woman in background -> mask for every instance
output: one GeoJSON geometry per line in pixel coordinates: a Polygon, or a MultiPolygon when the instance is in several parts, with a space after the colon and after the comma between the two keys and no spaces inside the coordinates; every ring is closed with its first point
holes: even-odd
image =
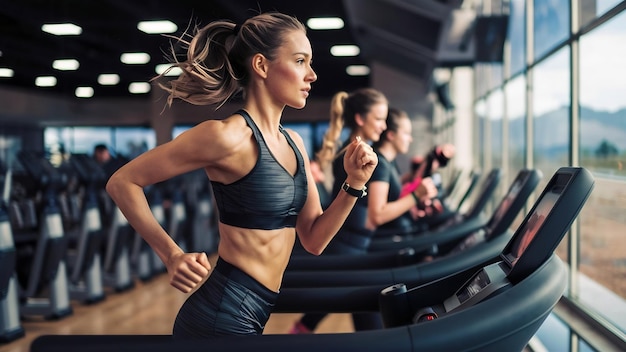
{"type": "MultiPolygon", "coordinates": [[[[323,166],[332,163],[334,178],[334,194],[340,192],[346,186],[337,181],[344,177],[342,158],[343,150],[352,138],[359,137],[382,147],[389,158],[393,161],[398,153],[407,153],[411,140],[411,124],[408,116],[394,109],[389,109],[386,97],[379,91],[366,87],[350,94],[343,92],[337,93],[332,100],[330,126],[325,136],[323,146],[317,157],[323,166]],[[344,126],[350,128],[350,136],[337,154],[336,142],[344,126]]],[[[343,226],[325,250],[324,254],[337,255],[361,255],[366,253],[377,226],[403,216],[410,216],[407,212],[418,200],[436,196],[436,190],[431,179],[426,179],[407,197],[391,202],[387,202],[390,191],[390,183],[397,184],[397,194],[400,189],[400,177],[395,173],[391,173],[395,166],[382,163],[382,155],[378,154],[379,162],[367,186],[367,194],[360,193],[357,203],[343,226]]],[[[293,334],[312,333],[326,315],[325,313],[308,313],[293,325],[289,332],[293,334]]],[[[354,328],[358,331],[383,328],[379,313],[352,313],[354,328]]]]}

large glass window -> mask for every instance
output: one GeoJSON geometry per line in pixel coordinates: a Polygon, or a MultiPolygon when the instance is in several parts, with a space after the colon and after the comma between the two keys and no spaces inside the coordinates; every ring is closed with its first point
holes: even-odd
{"type": "MultiPolygon", "coordinates": [[[[503,166],[503,98],[503,94],[501,89],[497,89],[489,95],[487,102],[488,102],[488,109],[490,125],[491,141],[491,169],[500,168],[504,173],[503,166]]],[[[500,182],[497,194],[499,196],[503,194],[502,189],[504,182],[500,182]]],[[[490,170],[484,170],[485,173],[492,171],[490,170]]]]}
{"type": "Polygon", "coordinates": [[[533,111],[533,133],[534,137],[533,146],[533,157],[535,166],[543,171],[549,178],[560,166],[569,166],[570,129],[570,80],[569,47],[565,47],[551,57],[537,65],[534,70],[533,111]]]}
{"type": "Polygon", "coordinates": [[[128,127],[123,128],[116,128],[113,130],[114,134],[114,145],[116,152],[130,159],[134,158],[140,154],[156,146],[156,136],[154,132],[151,128],[139,127],[134,128],[128,127]]]}
{"type": "Polygon", "coordinates": [[[542,57],[551,49],[568,38],[570,31],[570,0],[534,0],[534,55],[535,59],[542,57]]]}
{"type": "Polygon", "coordinates": [[[609,10],[621,2],[623,0],[579,0],[580,12],[580,26],[583,27],[588,24],[593,20],[598,17],[604,14],[609,10]]]}
{"type": "Polygon", "coordinates": [[[526,129],[526,122],[525,118],[526,114],[526,83],[525,76],[519,76],[509,82],[505,87],[506,107],[507,109],[506,114],[508,121],[508,172],[509,180],[512,181],[519,171],[525,167],[526,129]]]}
{"type": "Polygon", "coordinates": [[[526,34],[525,18],[526,14],[525,7],[525,0],[512,0],[510,6],[510,16],[508,28],[508,38],[510,46],[510,74],[513,76],[522,71],[525,67],[525,62],[526,52],[525,48],[526,34]]]}
{"type": "Polygon", "coordinates": [[[44,144],[46,151],[53,153],[61,152],[66,153],[83,153],[91,155],[94,147],[98,144],[106,144],[114,156],[119,155],[129,158],[133,158],[142,152],[155,147],[156,142],[154,133],[152,129],[145,127],[106,127],[49,127],[44,130],[44,144]]]}
{"type": "MultiPolygon", "coordinates": [[[[570,74],[569,47],[565,47],[536,66],[533,71],[534,76],[533,105],[533,153],[534,167],[540,170],[544,176],[537,189],[542,190],[553,174],[561,167],[570,165],[569,155],[570,145],[570,74]]],[[[556,251],[566,262],[568,257],[567,246],[567,236],[560,244],[556,251]]]]}
{"type": "Polygon", "coordinates": [[[622,13],[581,38],[580,43],[580,145],[581,165],[592,171],[596,181],[594,189],[580,215],[581,230],[580,259],[580,300],[598,311],[626,332],[626,307],[624,301],[626,295],[626,245],[622,238],[626,228],[626,170],[624,170],[626,158],[626,102],[623,98],[623,93],[626,89],[626,67],[623,62],[626,52],[626,46],[615,44],[626,42],[626,14],[622,13]],[[597,299],[598,293],[608,290],[612,293],[604,293],[601,300],[597,299]]]}
{"type": "Polygon", "coordinates": [[[486,135],[485,127],[487,116],[487,109],[486,105],[485,100],[479,100],[475,106],[475,115],[477,123],[477,150],[478,154],[476,160],[476,164],[482,168],[484,168],[486,163],[485,160],[485,156],[487,145],[485,142],[485,133],[486,135]]]}

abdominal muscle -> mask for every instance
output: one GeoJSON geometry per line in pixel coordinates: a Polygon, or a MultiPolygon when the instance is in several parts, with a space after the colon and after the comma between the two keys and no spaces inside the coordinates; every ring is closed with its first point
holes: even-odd
{"type": "Polygon", "coordinates": [[[275,292],[279,291],[285,269],[288,263],[295,241],[295,228],[287,228],[272,230],[244,229],[219,223],[220,237],[218,252],[220,258],[235,266],[255,279],[269,289],[275,292]]]}

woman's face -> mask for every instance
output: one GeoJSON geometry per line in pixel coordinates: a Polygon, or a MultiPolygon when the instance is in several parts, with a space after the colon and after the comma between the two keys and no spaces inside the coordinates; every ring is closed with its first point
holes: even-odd
{"type": "Polygon", "coordinates": [[[398,125],[397,131],[395,131],[392,143],[394,147],[399,154],[404,154],[408,153],[410,145],[413,141],[412,134],[412,126],[411,122],[409,118],[405,116],[401,118],[397,121],[398,125]]]}
{"type": "Polygon", "coordinates": [[[369,112],[366,113],[365,116],[357,116],[357,121],[358,129],[354,132],[366,141],[375,142],[379,140],[382,133],[386,128],[386,119],[388,112],[388,104],[384,103],[377,103],[372,106],[369,112]]]}
{"type": "Polygon", "coordinates": [[[285,33],[283,45],[277,49],[275,53],[276,57],[269,62],[267,76],[265,82],[271,96],[277,103],[299,109],[304,107],[311,88],[311,83],[317,80],[317,77],[311,66],[312,60],[312,51],[310,43],[305,33],[299,30],[295,30],[285,33]]]}

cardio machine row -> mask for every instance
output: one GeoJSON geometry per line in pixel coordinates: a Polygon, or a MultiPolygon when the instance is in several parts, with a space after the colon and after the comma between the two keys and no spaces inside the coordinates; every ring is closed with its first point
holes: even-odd
{"type": "MultiPolygon", "coordinates": [[[[104,300],[107,294],[125,291],[133,288],[136,280],[146,281],[163,272],[165,266],[132,228],[104,191],[107,175],[99,164],[87,154],[71,154],[59,163],[39,152],[23,151],[8,165],[0,165],[0,173],[4,191],[0,207],[0,343],[10,342],[23,336],[24,332],[21,322],[22,318],[34,316],[46,319],[60,319],[73,313],[71,300],[83,304],[92,304],[104,300]]],[[[189,173],[167,183],[158,184],[146,190],[152,211],[163,226],[184,248],[212,252],[217,241],[217,225],[209,187],[199,173],[189,173]]]]}

